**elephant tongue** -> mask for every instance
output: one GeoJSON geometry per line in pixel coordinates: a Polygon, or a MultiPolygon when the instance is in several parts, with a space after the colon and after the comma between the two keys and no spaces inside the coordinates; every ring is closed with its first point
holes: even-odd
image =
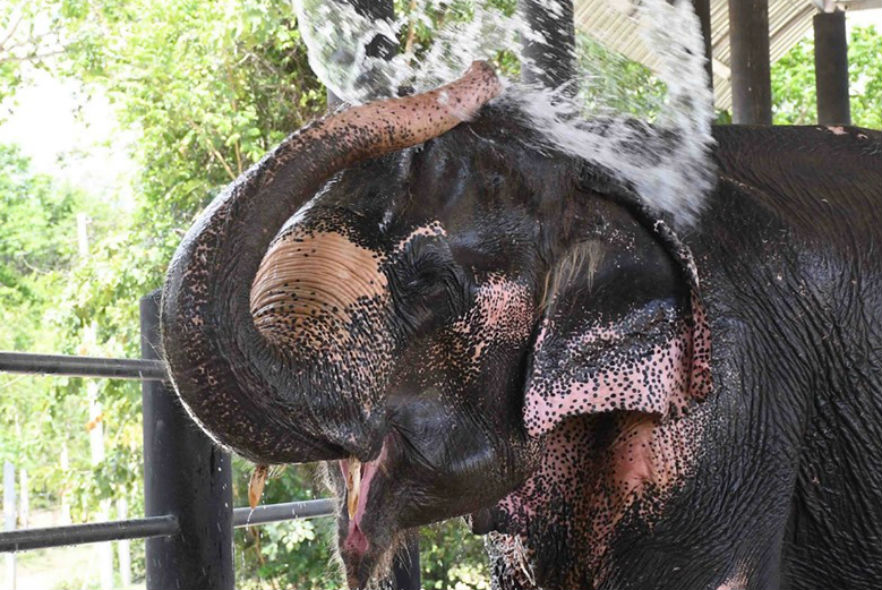
{"type": "Polygon", "coordinates": [[[340,466],[346,486],[347,511],[349,518],[349,524],[347,536],[344,542],[344,548],[362,555],[368,551],[369,543],[360,526],[364,514],[370,486],[380,464],[385,459],[386,453],[385,443],[379,457],[372,461],[362,463],[354,457],[340,461],[340,466]]]}

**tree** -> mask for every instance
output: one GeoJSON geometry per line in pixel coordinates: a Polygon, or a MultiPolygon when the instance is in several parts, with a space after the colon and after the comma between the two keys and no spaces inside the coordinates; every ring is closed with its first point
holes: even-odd
{"type": "Polygon", "coordinates": [[[46,61],[64,52],[64,45],[61,39],[59,22],[53,18],[46,18],[45,10],[50,3],[45,0],[40,0],[33,2],[25,0],[10,0],[0,5],[0,100],[14,93],[15,89],[23,82],[22,73],[27,66],[38,67],[45,67],[46,61]]]}
{"type": "MultiPolygon", "coordinates": [[[[807,36],[772,66],[771,72],[774,124],[797,125],[817,124],[817,99],[814,68],[814,40],[807,36]]],[[[879,64],[879,57],[882,53],[882,37],[873,26],[853,28],[850,33],[848,50],[850,95],[852,121],[854,125],[878,129],[882,128],[882,69],[879,64]]]]}

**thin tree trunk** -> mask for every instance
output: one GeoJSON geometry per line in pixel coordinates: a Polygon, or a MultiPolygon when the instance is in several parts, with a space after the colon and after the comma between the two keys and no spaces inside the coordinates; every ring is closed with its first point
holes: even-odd
{"type": "MultiPolygon", "coordinates": [[[[98,397],[99,386],[95,380],[91,380],[86,383],[86,390],[89,407],[89,420],[90,456],[92,467],[98,466],[105,458],[103,434],[102,407],[98,397]]],[[[113,548],[111,542],[103,542],[95,545],[100,585],[101,588],[113,588],[113,548]]],[[[80,213],[77,217],[78,241],[79,254],[82,260],[88,259],[89,255],[87,224],[88,220],[86,214],[80,213]]],[[[93,355],[97,353],[96,346],[96,326],[93,322],[84,329],[82,347],[84,354],[93,355]]],[[[100,501],[98,521],[108,521],[110,517],[110,499],[100,501]]]]}
{"type": "MultiPolygon", "coordinates": [[[[130,543],[128,540],[118,541],[118,551],[119,569],[121,584],[121,588],[128,589],[131,585],[131,566],[130,543]]],[[[119,520],[125,520],[128,518],[127,507],[127,501],[125,497],[117,499],[117,516],[119,520]]]]}
{"type": "MultiPolygon", "coordinates": [[[[3,471],[3,483],[4,489],[3,498],[4,530],[9,531],[15,530],[16,526],[16,499],[15,476],[15,467],[11,462],[5,461],[3,471]]],[[[6,554],[5,560],[6,564],[6,572],[4,580],[6,587],[12,590],[16,590],[16,554],[11,552],[6,554]]]]}

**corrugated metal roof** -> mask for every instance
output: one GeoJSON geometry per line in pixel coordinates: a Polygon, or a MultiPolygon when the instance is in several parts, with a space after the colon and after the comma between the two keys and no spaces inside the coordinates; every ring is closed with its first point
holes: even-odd
{"type": "MultiPolygon", "coordinates": [[[[574,0],[575,25],[601,44],[645,65],[651,69],[657,69],[659,59],[641,40],[638,20],[634,15],[632,0],[574,0]]],[[[773,62],[778,60],[798,42],[812,27],[812,16],[818,12],[814,0],[769,0],[770,57],[773,62]]],[[[711,27],[715,104],[718,109],[731,109],[730,53],[729,34],[728,0],[711,0],[711,27]]]]}

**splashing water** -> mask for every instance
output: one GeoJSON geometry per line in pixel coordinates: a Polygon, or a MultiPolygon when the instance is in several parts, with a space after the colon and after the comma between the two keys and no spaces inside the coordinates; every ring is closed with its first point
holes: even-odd
{"type": "MultiPolygon", "coordinates": [[[[514,106],[522,115],[524,123],[539,132],[549,147],[567,152],[597,165],[632,188],[653,212],[668,214],[681,226],[694,222],[706,193],[712,188],[713,168],[710,158],[712,99],[704,66],[704,49],[699,23],[688,0],[631,0],[645,46],[660,59],[655,73],[667,90],[658,115],[650,126],[596,99],[589,109],[571,89],[593,84],[592,77],[579,75],[554,90],[503,79],[505,90],[496,100],[514,106]]],[[[350,4],[330,0],[293,0],[301,33],[307,45],[311,67],[322,82],[342,100],[355,104],[399,94],[402,87],[422,92],[458,78],[475,59],[493,60],[504,50],[517,57],[522,64],[529,64],[522,48],[525,40],[548,46],[548,41],[517,14],[509,15],[494,6],[473,6],[466,18],[453,18],[436,28],[431,46],[399,42],[402,37],[412,33],[414,26],[431,25],[430,5],[414,2],[410,14],[394,21],[370,20],[357,13],[350,4]],[[369,56],[366,47],[379,35],[397,46],[405,45],[410,49],[387,59],[369,56]]]]}

